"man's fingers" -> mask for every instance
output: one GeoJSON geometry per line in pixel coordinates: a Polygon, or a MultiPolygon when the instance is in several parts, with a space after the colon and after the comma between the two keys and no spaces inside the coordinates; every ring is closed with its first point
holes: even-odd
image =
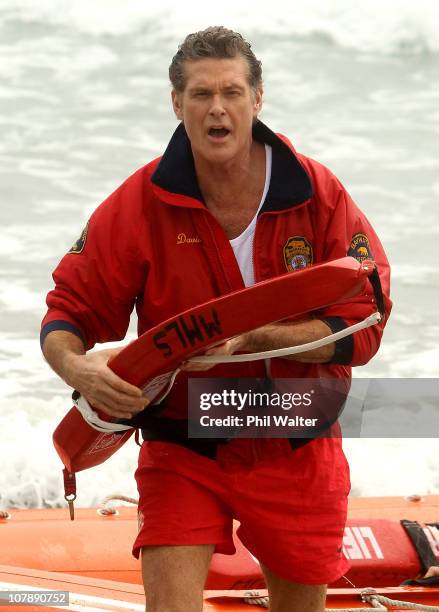
{"type": "Polygon", "coordinates": [[[86,355],[75,356],[71,369],[74,371],[74,376],[71,376],[73,383],[72,385],[80,391],[82,389],[85,394],[91,390],[100,388],[102,384],[107,385],[129,396],[137,397],[138,398],[142,396],[142,390],[135,386],[125,381],[114,373],[107,365],[110,353],[119,352],[117,349],[112,349],[93,352],[86,355]]]}
{"type": "Polygon", "coordinates": [[[213,365],[215,364],[207,364],[197,363],[185,362],[179,366],[182,371],[206,371],[215,366],[213,365]]]}
{"type": "Polygon", "coordinates": [[[93,407],[98,410],[105,413],[105,414],[114,418],[123,419],[128,419],[132,418],[136,414],[122,411],[119,409],[115,409],[107,405],[106,403],[95,400],[95,401],[91,400],[90,402],[93,407]]]}
{"type": "Polygon", "coordinates": [[[120,348],[103,350],[90,353],[85,357],[91,367],[92,371],[94,370],[97,375],[101,376],[114,388],[127,395],[131,395],[135,397],[139,397],[142,395],[142,391],[136,386],[125,381],[112,371],[107,365],[109,361],[121,351],[123,347],[120,348]]]}
{"type": "Polygon", "coordinates": [[[124,415],[125,413],[136,414],[145,408],[149,403],[147,399],[143,397],[137,398],[120,393],[108,385],[101,384],[83,393],[90,403],[98,407],[98,404],[110,409],[111,410],[116,410],[124,415]]]}
{"type": "Polygon", "coordinates": [[[102,392],[104,392],[116,402],[122,403],[129,406],[140,407],[147,405],[148,401],[142,394],[141,390],[135,387],[137,393],[126,393],[123,386],[122,388],[112,377],[109,377],[105,374],[99,386],[102,392]]]}
{"type": "Polygon", "coordinates": [[[129,418],[141,411],[150,403],[143,395],[141,389],[125,381],[118,376],[108,367],[107,363],[110,357],[115,355],[119,352],[118,348],[96,352],[86,355],[76,357],[72,364],[76,374],[75,379],[72,378],[75,387],[89,402],[95,408],[114,418],[129,418]]]}
{"type": "MultiPolygon", "coordinates": [[[[231,340],[227,340],[227,341],[223,343],[209,349],[204,354],[210,356],[215,355],[228,355],[233,353],[233,345],[231,340]]],[[[195,362],[186,361],[181,364],[180,367],[181,370],[190,371],[206,371],[216,366],[216,364],[209,363],[195,362]]]]}
{"type": "MultiPolygon", "coordinates": [[[[209,349],[205,353],[206,356],[211,356],[216,355],[220,356],[225,355],[230,355],[234,353],[239,347],[239,342],[238,338],[231,338],[223,343],[209,349]]],[[[193,362],[185,362],[179,367],[183,370],[190,371],[206,371],[214,367],[216,364],[201,363],[193,362]]]]}
{"type": "Polygon", "coordinates": [[[124,381],[105,366],[97,371],[88,385],[84,388],[83,393],[89,400],[91,404],[102,410],[111,416],[122,418],[129,418],[141,411],[150,403],[142,394],[142,390],[124,381]]]}
{"type": "Polygon", "coordinates": [[[110,368],[106,368],[103,374],[104,378],[109,384],[114,389],[118,391],[123,394],[134,397],[140,398],[142,395],[142,390],[139,388],[125,381],[115,374],[110,368]]]}
{"type": "Polygon", "coordinates": [[[144,409],[150,402],[145,397],[135,398],[131,396],[127,396],[111,388],[103,388],[101,399],[112,408],[136,413],[144,409]]]}

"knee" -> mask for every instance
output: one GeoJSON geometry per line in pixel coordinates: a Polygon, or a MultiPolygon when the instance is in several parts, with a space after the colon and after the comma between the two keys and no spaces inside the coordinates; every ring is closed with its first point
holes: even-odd
{"type": "Polygon", "coordinates": [[[300,610],[300,612],[325,612],[326,589],[326,585],[322,585],[314,586],[290,583],[290,585],[277,585],[277,588],[269,589],[270,607],[271,612],[295,612],[300,610]]]}
{"type": "Polygon", "coordinates": [[[213,553],[214,545],[184,546],[160,546],[142,547],[142,572],[147,608],[148,612],[202,612],[203,604],[203,589],[207,575],[209,562],[213,553]]]}
{"type": "Polygon", "coordinates": [[[192,589],[168,589],[162,585],[156,587],[145,589],[145,600],[147,612],[202,612],[203,606],[203,592],[198,592],[192,589]]]}

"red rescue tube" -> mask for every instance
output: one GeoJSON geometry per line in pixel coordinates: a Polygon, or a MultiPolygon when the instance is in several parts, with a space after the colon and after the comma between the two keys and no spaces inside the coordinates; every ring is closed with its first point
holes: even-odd
{"type": "Polygon", "coordinates": [[[129,345],[109,362],[111,369],[122,378],[132,384],[142,387],[146,382],[162,373],[173,370],[185,359],[202,352],[211,346],[234,336],[271,323],[319,309],[360,294],[365,288],[367,278],[376,266],[370,261],[359,262],[351,257],[345,257],[260,282],[250,287],[227,294],[194,307],[153,327],[129,345]],[[294,297],[290,300],[285,297],[289,295],[294,297]]]}
{"type": "MultiPolygon", "coordinates": [[[[173,371],[187,358],[203,352],[210,347],[231,337],[273,322],[301,315],[358,295],[364,291],[368,276],[374,271],[374,263],[369,261],[359,262],[350,256],[279,276],[244,289],[230,293],[191,308],[155,326],[131,343],[109,362],[109,367],[119,376],[132,384],[141,387],[159,375],[173,371]]],[[[54,445],[66,469],[71,473],[99,465],[117,451],[133,434],[134,430],[114,433],[99,432],[88,424],[76,408],[72,408],[60,423],[53,435],[54,445]]],[[[111,418],[101,415],[104,420],[111,418]]]]}

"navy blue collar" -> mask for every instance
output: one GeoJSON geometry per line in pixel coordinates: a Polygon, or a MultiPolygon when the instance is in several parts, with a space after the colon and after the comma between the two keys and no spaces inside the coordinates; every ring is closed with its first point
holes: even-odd
{"type": "MultiPolygon", "coordinates": [[[[293,152],[285,142],[281,139],[264,124],[258,120],[253,127],[253,138],[261,143],[270,145],[272,149],[272,170],[269,190],[263,206],[260,212],[277,211],[293,207],[304,202],[312,197],[313,193],[312,183],[309,176],[293,152]]],[[[204,202],[197,180],[190,142],[183,124],[179,123],[151,179],[154,184],[171,193],[184,195],[195,199],[204,202]]]]}

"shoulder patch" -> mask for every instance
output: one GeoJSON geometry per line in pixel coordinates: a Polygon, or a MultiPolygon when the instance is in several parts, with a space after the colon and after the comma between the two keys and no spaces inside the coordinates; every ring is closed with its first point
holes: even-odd
{"type": "Polygon", "coordinates": [[[352,238],[349,249],[347,255],[357,259],[360,263],[366,260],[373,260],[373,256],[371,250],[368,237],[364,234],[360,233],[356,233],[352,238]]]}
{"type": "Polygon", "coordinates": [[[88,229],[89,222],[88,221],[80,236],[78,240],[76,241],[68,252],[69,253],[80,254],[83,250],[84,249],[87,237],[88,229]]]}
{"type": "Polygon", "coordinates": [[[285,265],[288,271],[293,271],[307,267],[313,263],[313,248],[309,241],[304,236],[292,236],[294,237],[289,237],[283,249],[283,253],[285,265]]]}

